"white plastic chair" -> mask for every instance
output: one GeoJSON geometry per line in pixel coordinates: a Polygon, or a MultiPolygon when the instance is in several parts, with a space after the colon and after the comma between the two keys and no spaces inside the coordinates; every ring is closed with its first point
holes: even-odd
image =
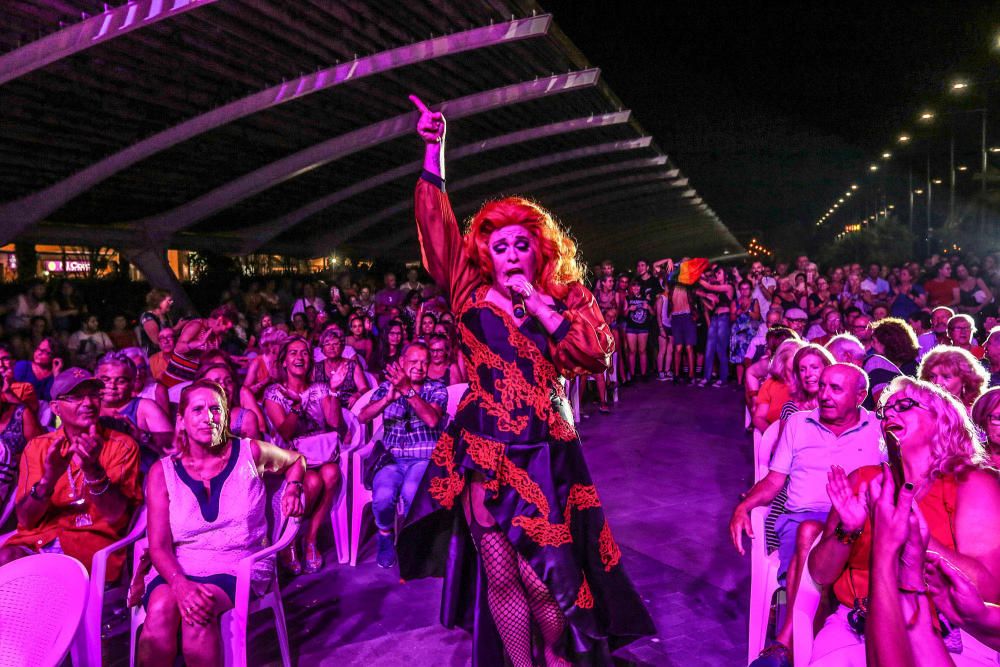
{"type": "MultiPolygon", "coordinates": [[[[812,646],[814,638],[814,621],[821,599],[821,588],[813,579],[809,570],[807,558],[803,566],[801,579],[791,613],[793,643],[794,665],[809,665],[811,660],[812,646]]],[[[822,538],[822,533],[814,542],[810,550],[814,549],[822,538]]]]}
{"type": "Polygon", "coordinates": [[[168,400],[171,405],[178,405],[180,401],[180,397],[183,390],[191,384],[191,382],[182,382],[168,388],[168,400]]]}
{"type": "Polygon", "coordinates": [[[779,564],[777,551],[768,556],[764,522],[770,508],[766,506],[752,509],[750,515],[752,531],[755,537],[751,540],[751,569],[748,651],[748,663],[756,659],[765,645],[771,600],[778,587],[777,576],[779,564]]]}
{"type": "Polygon", "coordinates": [[[755,483],[766,477],[769,471],[770,460],[780,432],[780,421],[776,421],[769,426],[759,439],[755,439],[754,459],[755,463],[755,475],[754,479],[755,483]]]}
{"type": "Polygon", "coordinates": [[[11,667],[29,665],[33,667],[55,667],[64,661],[82,620],[88,592],[88,576],[85,567],[72,557],[56,554],[39,554],[13,561],[0,569],[0,667],[11,667]]]}
{"type": "Polygon", "coordinates": [[[360,448],[365,444],[364,431],[356,415],[353,411],[342,408],[343,417],[347,423],[348,427],[347,433],[342,444],[339,462],[341,477],[340,489],[331,509],[331,523],[333,530],[338,563],[343,564],[350,560],[350,548],[349,527],[350,505],[348,498],[348,468],[350,464],[352,452],[360,448]]]}
{"type": "MultiPolygon", "coordinates": [[[[251,587],[251,573],[258,562],[276,554],[291,544],[301,526],[300,518],[287,518],[280,526],[280,535],[272,545],[242,559],[238,565],[236,579],[236,596],[233,609],[220,616],[220,630],[224,655],[224,666],[229,667],[247,667],[247,640],[248,620],[251,615],[263,609],[271,609],[275,618],[275,628],[283,667],[290,667],[291,660],[289,640],[276,568],[272,566],[270,586],[265,594],[253,597],[251,587]]],[[[130,667],[135,667],[138,632],[146,617],[145,609],[140,605],[132,609],[130,651],[130,667]]],[[[142,539],[135,544],[134,562],[138,563],[143,550],[148,549],[148,540],[142,539]]]]}
{"type": "MultiPolygon", "coordinates": [[[[4,526],[7,521],[13,514],[16,502],[16,484],[13,484],[9,490],[9,496],[4,506],[0,512],[0,529],[4,526]]],[[[4,538],[0,538],[1,541],[4,538]]]]}
{"type": "Polygon", "coordinates": [[[456,383],[447,387],[448,399],[446,409],[446,413],[449,417],[449,421],[454,419],[457,413],[458,405],[468,389],[469,383],[456,383]]]}
{"type": "Polygon", "coordinates": [[[124,607],[131,578],[127,568],[123,568],[122,574],[117,582],[106,582],[107,561],[113,553],[136,543],[146,533],[146,507],[139,507],[133,516],[130,530],[125,537],[96,552],[92,561],[87,604],[73,652],[74,666],[79,667],[86,665],[93,667],[99,667],[103,664],[102,655],[102,623],[103,611],[106,604],[119,604],[124,607]]]}
{"type": "Polygon", "coordinates": [[[362,525],[365,508],[372,503],[373,498],[372,491],[364,487],[362,471],[364,461],[371,453],[375,442],[383,437],[382,419],[380,415],[373,422],[373,435],[365,445],[352,453],[350,464],[350,477],[351,492],[350,511],[351,516],[350,535],[350,558],[349,562],[352,567],[356,566],[360,549],[362,525]]]}

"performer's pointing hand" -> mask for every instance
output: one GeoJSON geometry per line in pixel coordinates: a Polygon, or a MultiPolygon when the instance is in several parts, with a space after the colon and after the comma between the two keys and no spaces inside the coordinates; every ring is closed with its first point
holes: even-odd
{"type": "Polygon", "coordinates": [[[417,132],[426,143],[433,143],[435,144],[443,142],[446,131],[446,122],[442,113],[432,111],[415,95],[409,95],[409,99],[416,107],[420,114],[417,124],[417,132]]]}

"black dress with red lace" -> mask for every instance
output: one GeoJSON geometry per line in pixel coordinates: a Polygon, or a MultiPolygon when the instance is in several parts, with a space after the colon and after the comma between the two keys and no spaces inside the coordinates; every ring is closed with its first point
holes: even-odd
{"type": "Polygon", "coordinates": [[[425,266],[435,280],[447,288],[459,330],[459,343],[469,374],[469,388],[459,403],[456,418],[440,438],[400,534],[398,549],[402,577],[445,576],[441,618],[447,627],[462,626],[474,633],[474,666],[503,665],[503,649],[486,603],[485,578],[468,534],[460,496],[474,472],[485,477],[485,505],[512,545],[545,583],[567,619],[567,630],[558,649],[574,664],[610,665],[612,650],[654,632],[653,622],[621,565],[621,553],[614,540],[586,464],[561,377],[598,372],[607,367],[614,341],[592,294],[579,284],[571,285],[567,296],[555,304],[565,320],[551,336],[530,316],[522,325],[486,298],[489,288],[466,255],[453,212],[439,180],[425,173],[416,189],[416,214],[425,266]]]}

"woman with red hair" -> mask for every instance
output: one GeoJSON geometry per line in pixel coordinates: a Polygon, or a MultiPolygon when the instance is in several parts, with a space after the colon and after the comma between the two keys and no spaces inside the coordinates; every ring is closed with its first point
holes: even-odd
{"type": "Polygon", "coordinates": [[[445,576],[442,617],[444,624],[473,626],[475,665],[504,665],[504,651],[514,666],[612,663],[611,651],[656,629],[621,564],[621,553],[612,536],[580,448],[562,378],[605,371],[614,348],[612,335],[592,294],[581,283],[583,274],[574,243],[544,208],[518,196],[487,202],[473,218],[463,239],[444,189],[444,118],[411,97],[421,113],[417,129],[426,146],[424,172],[416,187],[416,215],[425,269],[446,290],[456,316],[459,344],[469,376],[469,388],[460,401],[455,419],[438,441],[418,493],[411,506],[397,546],[402,577],[445,576]],[[532,636],[537,632],[544,645],[533,653],[532,636]]]}

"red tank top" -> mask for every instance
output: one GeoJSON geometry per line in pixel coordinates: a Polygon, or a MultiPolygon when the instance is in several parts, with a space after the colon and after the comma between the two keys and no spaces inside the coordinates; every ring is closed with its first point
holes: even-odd
{"type": "MultiPolygon", "coordinates": [[[[953,476],[945,476],[934,480],[931,484],[929,491],[916,502],[928,525],[930,535],[941,544],[951,549],[956,549],[954,531],[957,491],[957,482],[953,476]]],[[[869,570],[872,528],[870,516],[866,521],[861,537],[852,546],[845,570],[834,583],[834,592],[839,602],[849,607],[853,606],[855,598],[868,598],[869,582],[869,570]]],[[[859,469],[859,475],[852,489],[856,492],[862,481],[869,481],[881,475],[881,468],[877,466],[867,466],[859,469]]]]}

